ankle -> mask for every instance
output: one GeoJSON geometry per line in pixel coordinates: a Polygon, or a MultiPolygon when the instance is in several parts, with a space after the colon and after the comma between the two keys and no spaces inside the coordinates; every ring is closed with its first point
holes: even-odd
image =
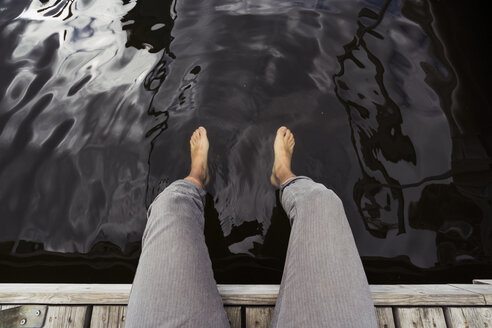
{"type": "Polygon", "coordinates": [[[192,182],[202,189],[204,189],[204,186],[201,180],[191,175],[190,175],[183,179],[191,182],[192,182]]]}
{"type": "Polygon", "coordinates": [[[280,185],[284,185],[285,184],[297,176],[291,172],[289,175],[286,175],[281,178],[279,176],[280,185]]]}
{"type": "Polygon", "coordinates": [[[277,167],[275,171],[275,174],[277,179],[281,185],[285,183],[289,180],[297,176],[291,171],[291,170],[288,166],[282,165],[278,167],[277,167]]]}

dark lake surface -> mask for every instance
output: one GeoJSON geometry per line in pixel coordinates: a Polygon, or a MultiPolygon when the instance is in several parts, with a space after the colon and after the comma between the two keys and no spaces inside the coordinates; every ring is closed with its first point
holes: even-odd
{"type": "Polygon", "coordinates": [[[158,193],[175,180],[187,176],[189,165],[189,136],[199,124],[207,128],[211,146],[209,161],[211,177],[207,195],[205,234],[218,283],[279,283],[282,272],[290,228],[269,177],[273,160],[272,144],[277,127],[287,125],[297,137],[292,169],[296,174],[306,175],[334,190],[342,199],[370,283],[425,282],[469,282],[473,278],[490,278],[492,267],[492,112],[489,91],[491,68],[485,46],[490,43],[487,13],[476,3],[472,6],[459,1],[399,0],[334,1],[326,0],[289,1],[277,0],[214,1],[174,0],[0,0],[0,281],[131,282],[138,260],[141,238],[146,222],[146,209],[158,193]]]}

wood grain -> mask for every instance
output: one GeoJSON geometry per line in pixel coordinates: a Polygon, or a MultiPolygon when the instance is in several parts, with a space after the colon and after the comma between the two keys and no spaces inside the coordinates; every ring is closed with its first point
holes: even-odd
{"type": "Polygon", "coordinates": [[[376,313],[378,321],[378,324],[380,328],[395,328],[395,326],[392,308],[390,307],[376,307],[376,313]]]}
{"type": "MultiPolygon", "coordinates": [[[[131,286],[131,284],[0,284],[0,303],[33,304],[31,303],[48,304],[94,304],[117,305],[127,305],[131,286]]],[[[279,285],[217,285],[222,297],[225,305],[239,305],[243,304],[260,305],[274,305],[277,297],[279,285]]]]}
{"type": "Polygon", "coordinates": [[[87,306],[49,306],[48,309],[46,318],[44,328],[84,328],[87,318],[87,306]]]}
{"type": "MultiPolygon", "coordinates": [[[[1,284],[0,285],[0,303],[7,304],[61,304],[127,305],[131,284],[1,284]]],[[[375,306],[407,306],[420,305],[435,306],[492,305],[492,285],[445,285],[370,285],[375,306]]],[[[279,285],[217,285],[225,305],[261,305],[274,306],[279,289],[279,285]]]]}
{"type": "Polygon", "coordinates": [[[274,309],[273,307],[248,307],[244,310],[246,310],[245,323],[246,321],[246,328],[266,328],[269,326],[271,319],[273,315],[274,309]]]}
{"type": "MultiPolygon", "coordinates": [[[[445,284],[438,285],[371,285],[370,287],[373,297],[374,302],[376,306],[394,306],[403,305],[407,306],[418,305],[434,306],[445,305],[485,305],[485,298],[479,293],[480,289],[472,290],[468,290],[445,284]]],[[[488,288],[488,285],[467,285],[477,287],[488,288]]]]}
{"type": "Polygon", "coordinates": [[[92,314],[90,324],[90,328],[118,328],[123,327],[126,319],[126,314],[127,306],[94,306],[92,309],[92,314]]]}
{"type": "Polygon", "coordinates": [[[428,308],[395,308],[395,323],[397,328],[446,328],[446,324],[444,314],[442,308],[436,307],[430,307],[428,308]]]}
{"type": "Polygon", "coordinates": [[[228,318],[231,325],[231,328],[241,328],[241,307],[239,306],[226,306],[225,309],[228,318]]]}
{"type": "Polygon", "coordinates": [[[267,305],[274,306],[276,301],[277,295],[279,291],[279,285],[218,285],[218,289],[225,305],[267,305]]]}
{"type": "Polygon", "coordinates": [[[488,307],[474,308],[465,307],[467,308],[456,308],[453,307],[449,308],[445,308],[444,311],[448,325],[448,328],[462,328],[485,327],[492,327],[492,308],[488,307]]]}
{"type": "Polygon", "coordinates": [[[0,284],[0,303],[33,304],[33,303],[42,304],[104,304],[111,305],[115,304],[126,305],[128,301],[129,293],[131,288],[131,284],[0,284]]]}
{"type": "Polygon", "coordinates": [[[490,307],[473,308],[469,307],[464,308],[450,307],[444,309],[445,316],[448,324],[448,328],[463,328],[486,327],[492,327],[492,308],[490,307]]]}
{"type": "Polygon", "coordinates": [[[473,292],[482,295],[486,305],[492,305],[492,285],[482,284],[471,285],[469,284],[451,284],[451,286],[471,292],[473,292]]]}

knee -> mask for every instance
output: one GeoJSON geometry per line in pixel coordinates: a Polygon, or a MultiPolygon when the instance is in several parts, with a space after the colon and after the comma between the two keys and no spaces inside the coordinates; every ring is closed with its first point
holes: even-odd
{"type": "Polygon", "coordinates": [[[326,188],[323,184],[316,183],[310,191],[307,197],[316,201],[320,205],[332,207],[337,208],[343,208],[343,204],[341,200],[337,194],[333,190],[326,188]]]}
{"type": "Polygon", "coordinates": [[[181,206],[184,204],[193,204],[202,205],[200,196],[192,192],[181,188],[177,188],[172,185],[161,192],[154,200],[149,208],[148,216],[150,213],[151,208],[163,210],[169,210],[173,211],[177,209],[175,208],[181,206]]]}

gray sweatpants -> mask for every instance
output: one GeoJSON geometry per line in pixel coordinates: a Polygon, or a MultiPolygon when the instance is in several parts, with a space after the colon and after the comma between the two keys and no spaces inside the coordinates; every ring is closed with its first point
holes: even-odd
{"type": "MultiPolygon", "coordinates": [[[[272,321],[270,327],[377,327],[374,305],[356,246],[340,200],[334,192],[306,177],[297,177],[281,186],[281,202],[290,220],[292,227],[282,281],[272,321]]],[[[129,300],[126,327],[230,327],[216,284],[203,233],[205,192],[190,181],[178,180],[165,189],[154,201],[149,209],[148,222],[142,239],[142,251],[129,300]]]]}

